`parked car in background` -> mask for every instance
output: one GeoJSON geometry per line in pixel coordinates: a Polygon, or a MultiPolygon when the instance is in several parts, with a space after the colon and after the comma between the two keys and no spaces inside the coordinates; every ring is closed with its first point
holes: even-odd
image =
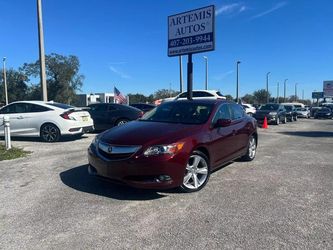
{"type": "Polygon", "coordinates": [[[297,117],[302,118],[310,118],[310,110],[306,108],[296,108],[297,116],[297,117]]]}
{"type": "Polygon", "coordinates": [[[279,126],[280,122],[285,123],[287,122],[286,111],[286,110],[283,105],[274,103],[270,103],[268,104],[262,105],[256,112],[253,116],[256,120],[257,118],[258,123],[263,123],[263,122],[266,116],[267,120],[268,123],[273,123],[279,126]]]}
{"type": "Polygon", "coordinates": [[[289,103],[279,103],[282,105],[292,105],[296,108],[305,108],[305,105],[302,103],[295,102],[291,102],[289,103]]]}
{"type": "MultiPolygon", "coordinates": [[[[81,135],[86,132],[93,131],[93,121],[91,118],[89,113],[81,109],[65,104],[53,102],[33,101],[21,101],[17,102],[14,102],[0,109],[0,122],[6,114],[10,119],[10,128],[12,136],[29,137],[39,137],[46,142],[55,142],[59,140],[61,136],[76,135],[81,135]]],[[[4,127],[0,125],[0,136],[4,136],[4,127]]]]}
{"type": "Polygon", "coordinates": [[[88,150],[89,165],[88,170],[90,174],[104,177],[119,183],[123,183],[140,188],[155,188],[162,189],[179,187],[186,192],[192,192],[200,190],[207,184],[211,172],[222,165],[240,157],[248,162],[255,158],[258,139],[256,120],[246,114],[240,105],[223,100],[208,100],[187,100],[168,102],[160,105],[155,109],[147,113],[140,119],[106,131],[96,136],[88,150]]]}
{"type": "Polygon", "coordinates": [[[320,107],[311,107],[310,110],[310,117],[314,117],[316,112],[322,108],[320,107]]]}
{"type": "Polygon", "coordinates": [[[245,111],[248,115],[253,116],[256,112],[256,108],[250,104],[242,104],[242,106],[245,110],[245,111]]]}
{"type": "MultiPolygon", "coordinates": [[[[193,99],[226,99],[219,91],[213,90],[193,90],[193,91],[192,95],[193,99]]],[[[187,92],[182,92],[173,99],[176,100],[182,100],[187,99],[187,92]]]]}
{"type": "Polygon", "coordinates": [[[331,109],[326,107],[322,107],[322,108],[316,111],[314,115],[314,118],[317,119],[324,118],[328,119],[332,119],[333,115],[332,116],[332,111],[331,109]]]}
{"type": "Polygon", "coordinates": [[[293,121],[297,121],[297,113],[296,109],[294,105],[283,105],[286,110],[286,113],[287,121],[291,122],[293,121]]]}
{"type": "Polygon", "coordinates": [[[90,114],[94,122],[95,130],[104,130],[127,123],[129,121],[135,120],[139,118],[143,115],[143,111],[133,107],[125,105],[113,103],[98,103],[89,105],[87,110],[90,114]]]}
{"type": "Polygon", "coordinates": [[[145,113],[151,110],[157,106],[153,104],[139,103],[135,103],[137,104],[130,104],[130,106],[134,107],[141,110],[145,113]]]}

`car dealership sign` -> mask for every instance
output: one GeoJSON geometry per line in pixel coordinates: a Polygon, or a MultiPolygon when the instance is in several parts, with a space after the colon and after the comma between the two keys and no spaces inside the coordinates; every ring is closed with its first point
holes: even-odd
{"type": "Polygon", "coordinates": [[[333,97],[333,81],[324,81],[323,83],[323,87],[324,97],[333,97]]]}
{"type": "Polygon", "coordinates": [[[190,54],[214,50],[215,48],[215,36],[214,32],[215,26],[215,9],[214,5],[209,6],[194,10],[174,15],[168,17],[168,56],[174,56],[186,54],[190,54]]]}

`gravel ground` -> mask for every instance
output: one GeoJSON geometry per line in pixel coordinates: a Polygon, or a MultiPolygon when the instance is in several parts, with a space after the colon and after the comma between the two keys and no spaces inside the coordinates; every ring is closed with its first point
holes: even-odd
{"type": "Polygon", "coordinates": [[[304,120],[259,130],[259,146],[256,159],[251,162],[234,162],[213,173],[207,186],[199,192],[190,194],[179,193],[174,190],[160,192],[134,189],[128,187],[118,186],[88,176],[86,150],[94,135],[89,134],[80,139],[48,144],[33,140],[14,140],[13,145],[34,152],[26,158],[0,162],[0,249],[90,249],[94,248],[111,249],[285,249],[333,249],[333,120],[304,120]]]}

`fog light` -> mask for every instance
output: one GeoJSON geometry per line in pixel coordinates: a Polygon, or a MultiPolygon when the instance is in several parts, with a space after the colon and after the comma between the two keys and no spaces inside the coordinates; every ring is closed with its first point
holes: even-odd
{"type": "Polygon", "coordinates": [[[164,181],[170,181],[171,179],[171,177],[167,175],[161,175],[158,177],[159,181],[163,182],[164,181]]]}

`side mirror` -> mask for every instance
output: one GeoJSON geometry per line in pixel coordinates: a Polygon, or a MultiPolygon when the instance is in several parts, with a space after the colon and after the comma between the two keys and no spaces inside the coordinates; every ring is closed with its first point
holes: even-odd
{"type": "Polygon", "coordinates": [[[225,127],[230,126],[231,122],[231,120],[229,119],[218,119],[215,124],[214,126],[215,128],[220,127],[225,127]]]}

